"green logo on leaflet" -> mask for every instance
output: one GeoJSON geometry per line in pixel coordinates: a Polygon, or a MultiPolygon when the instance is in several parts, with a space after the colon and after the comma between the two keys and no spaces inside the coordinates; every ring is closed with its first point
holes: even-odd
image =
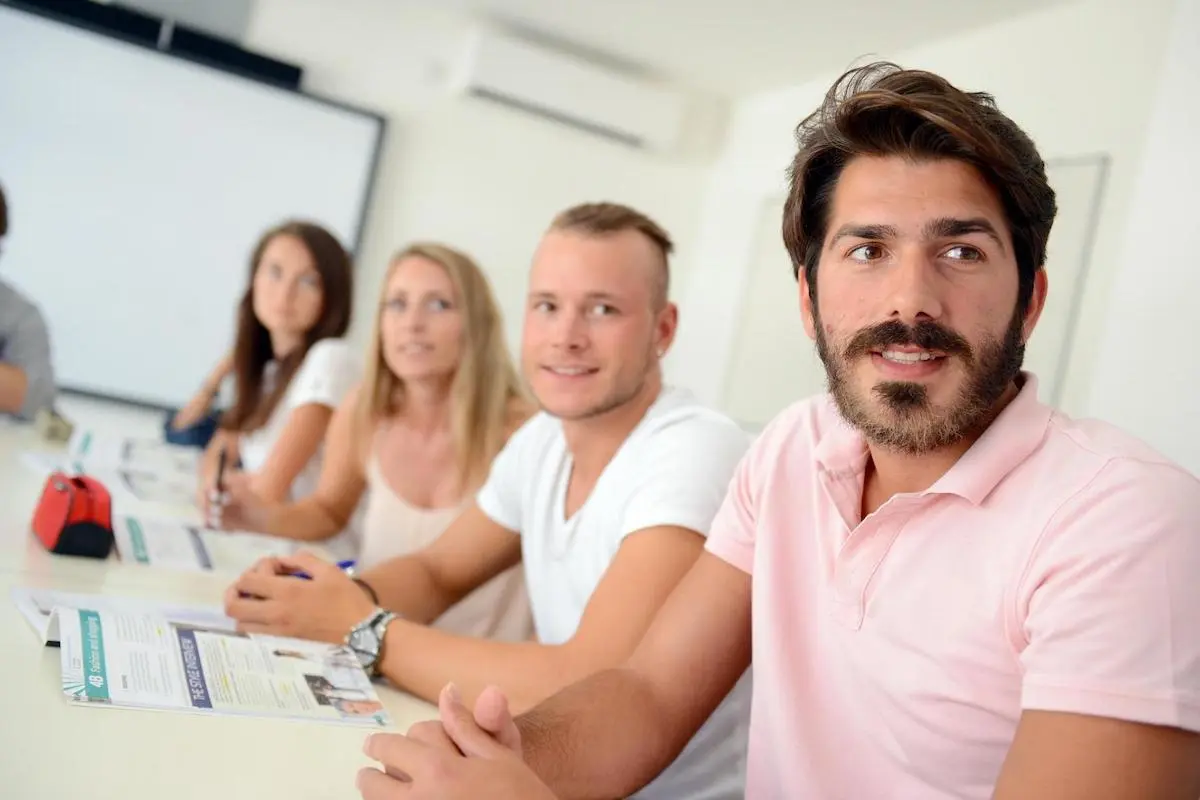
{"type": "Polygon", "coordinates": [[[78,610],[83,641],[83,663],[85,678],[85,691],[87,699],[105,701],[109,699],[101,621],[98,612],[87,610],[78,610]]]}
{"type": "Polygon", "coordinates": [[[148,564],[150,561],[142,528],[136,519],[129,517],[127,523],[134,557],[137,562],[143,564],[148,564]]]}

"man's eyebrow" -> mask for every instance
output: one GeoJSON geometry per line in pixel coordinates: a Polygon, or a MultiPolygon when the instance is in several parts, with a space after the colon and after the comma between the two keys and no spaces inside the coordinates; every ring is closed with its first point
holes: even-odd
{"type": "MultiPolygon", "coordinates": [[[[927,222],[922,231],[923,238],[928,240],[950,238],[978,233],[984,234],[993,240],[1002,251],[1006,250],[1003,240],[996,228],[990,221],[982,217],[966,218],[941,217],[927,222]]],[[[898,237],[897,229],[892,225],[848,223],[839,228],[830,240],[830,247],[842,238],[852,238],[868,240],[884,240],[898,237]]]]}
{"type": "Polygon", "coordinates": [[[854,238],[872,240],[879,240],[897,237],[897,231],[894,225],[847,223],[839,228],[832,237],[829,244],[830,247],[842,238],[854,238]]]}
{"type": "MultiPolygon", "coordinates": [[[[617,303],[623,299],[619,296],[610,292],[600,291],[586,292],[582,297],[584,301],[591,302],[601,301],[617,303]]],[[[528,295],[530,299],[542,300],[546,299],[559,300],[559,294],[548,291],[531,291],[528,295]]]]}
{"type": "Polygon", "coordinates": [[[981,217],[964,219],[948,217],[943,217],[932,220],[926,224],[923,230],[924,239],[938,239],[953,238],[978,233],[985,234],[995,242],[1002,252],[1006,250],[1004,243],[999,233],[989,220],[981,217]]]}
{"type": "Polygon", "coordinates": [[[598,291],[590,292],[585,295],[585,299],[590,302],[591,301],[620,302],[621,298],[617,295],[608,292],[598,291]]]}

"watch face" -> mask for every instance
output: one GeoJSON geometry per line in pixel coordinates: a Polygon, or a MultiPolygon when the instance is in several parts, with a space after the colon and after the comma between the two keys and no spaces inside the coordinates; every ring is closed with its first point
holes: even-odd
{"type": "Polygon", "coordinates": [[[351,648],[364,666],[369,666],[375,661],[379,650],[379,641],[373,630],[369,627],[355,629],[351,634],[348,643],[351,648]]]}
{"type": "Polygon", "coordinates": [[[356,649],[353,651],[358,660],[360,665],[365,669],[369,669],[372,665],[375,659],[370,653],[356,649]]]}

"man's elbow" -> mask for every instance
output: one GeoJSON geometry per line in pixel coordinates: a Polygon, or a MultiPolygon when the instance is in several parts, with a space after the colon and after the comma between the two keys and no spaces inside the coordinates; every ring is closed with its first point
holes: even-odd
{"type": "Polygon", "coordinates": [[[22,369],[13,365],[0,364],[0,412],[21,417],[32,417],[36,412],[37,408],[31,408],[36,404],[26,401],[35,400],[30,391],[30,384],[27,373],[22,369]]]}

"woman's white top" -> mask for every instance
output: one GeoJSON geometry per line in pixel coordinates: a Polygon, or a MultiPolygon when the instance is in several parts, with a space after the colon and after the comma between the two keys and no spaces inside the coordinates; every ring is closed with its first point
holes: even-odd
{"type": "MultiPolygon", "coordinates": [[[[312,345],[280,401],[264,426],[240,437],[239,446],[244,472],[253,473],[261,470],[283,431],[292,412],[302,406],[317,404],[335,409],[361,377],[361,365],[355,349],[342,339],[323,339],[312,345]]],[[[324,451],[323,442],[291,484],[287,500],[293,502],[312,494],[318,483],[324,451]]],[[[356,534],[353,523],[344,531],[320,544],[339,558],[354,558],[357,550],[356,534]]],[[[276,361],[266,364],[263,386],[264,393],[272,391],[278,366],[276,361]]]]}

